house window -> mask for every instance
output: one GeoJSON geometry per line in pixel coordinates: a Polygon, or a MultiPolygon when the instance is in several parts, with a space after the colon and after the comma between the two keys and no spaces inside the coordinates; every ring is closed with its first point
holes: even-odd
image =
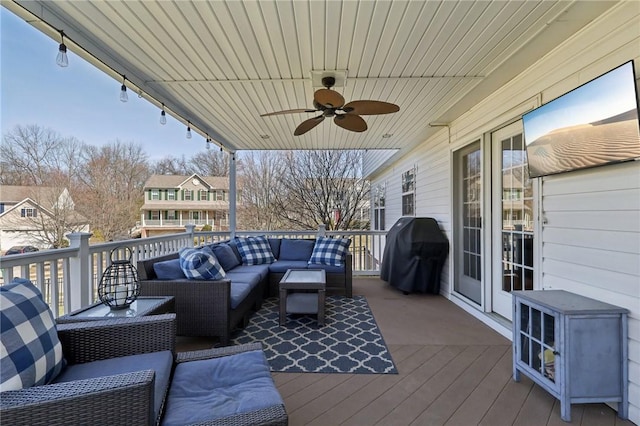
{"type": "Polygon", "coordinates": [[[184,191],[183,189],[184,199],[185,201],[189,201],[193,200],[193,191],[191,190],[185,189],[184,191]]]}
{"type": "Polygon", "coordinates": [[[154,200],[158,200],[160,199],[159,194],[159,190],[157,189],[152,189],[151,192],[151,199],[154,200]]]}
{"type": "Polygon", "coordinates": [[[160,218],[160,212],[158,211],[150,211],[150,220],[159,220],[160,218]]]}
{"type": "Polygon", "coordinates": [[[36,218],[37,216],[37,210],[33,208],[22,208],[21,211],[21,217],[25,217],[36,218]]]}
{"type": "Polygon", "coordinates": [[[4,203],[0,203],[0,213],[3,213],[5,210],[5,205],[4,203]]]}
{"type": "Polygon", "coordinates": [[[220,190],[216,192],[216,200],[220,201],[224,201],[225,197],[225,192],[224,190],[220,190]]]}
{"type": "Polygon", "coordinates": [[[199,190],[199,200],[202,201],[207,201],[208,199],[208,191],[206,190],[199,190]]]}
{"type": "Polygon", "coordinates": [[[166,219],[169,220],[176,220],[177,216],[176,215],[176,211],[174,210],[170,210],[166,212],[166,219]]]}
{"type": "Polygon", "coordinates": [[[415,216],[415,192],[416,170],[414,166],[413,168],[407,171],[402,174],[402,216],[415,216]]]}
{"type": "Polygon", "coordinates": [[[176,199],[176,195],[174,190],[168,190],[167,193],[167,200],[174,200],[176,199]]]}
{"type": "Polygon", "coordinates": [[[374,194],[374,230],[385,230],[385,207],[386,189],[386,185],[380,185],[375,188],[374,194]]]}

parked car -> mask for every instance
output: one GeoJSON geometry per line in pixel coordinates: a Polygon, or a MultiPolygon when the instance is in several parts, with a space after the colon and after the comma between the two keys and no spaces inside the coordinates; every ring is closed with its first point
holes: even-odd
{"type": "Polygon", "coordinates": [[[37,247],[26,245],[24,246],[14,246],[5,252],[5,255],[9,255],[25,253],[40,251],[37,247]]]}

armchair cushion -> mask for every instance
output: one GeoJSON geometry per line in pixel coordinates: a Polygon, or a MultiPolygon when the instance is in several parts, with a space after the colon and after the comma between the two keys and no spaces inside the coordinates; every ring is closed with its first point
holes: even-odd
{"type": "Polygon", "coordinates": [[[228,244],[224,243],[217,243],[209,246],[212,250],[214,254],[219,261],[223,269],[228,272],[232,269],[241,264],[240,260],[238,258],[232,248],[228,244]]]}
{"type": "Polygon", "coordinates": [[[350,239],[338,239],[323,237],[317,238],[317,240],[313,249],[313,252],[308,262],[310,264],[320,264],[338,266],[343,266],[350,242],[350,239]]]}
{"type": "Polygon", "coordinates": [[[180,265],[180,259],[173,259],[159,262],[153,264],[153,268],[156,275],[158,279],[166,280],[173,279],[185,279],[186,277],[180,265]]]}
{"type": "Polygon", "coordinates": [[[281,240],[279,260],[305,261],[309,261],[314,247],[314,240],[294,239],[285,238],[281,240]]]}
{"type": "MultiPolygon", "coordinates": [[[[81,364],[69,365],[54,381],[54,383],[61,383],[108,376],[113,375],[147,370],[151,370],[155,372],[154,392],[154,408],[155,418],[158,418],[166,392],[169,387],[170,376],[173,363],[173,355],[171,351],[162,351],[149,353],[133,355],[90,362],[81,364]]],[[[127,407],[121,407],[123,410],[127,407]]]]}
{"type": "Polygon", "coordinates": [[[274,386],[266,359],[262,350],[255,350],[230,356],[179,363],[176,368],[167,400],[163,425],[182,425],[215,420],[283,404],[282,398],[274,386]]]}
{"type": "Polygon", "coordinates": [[[185,248],[179,249],[179,257],[180,265],[186,277],[190,279],[205,280],[222,280],[226,275],[218,260],[209,247],[195,248],[185,248]]]}
{"type": "Polygon", "coordinates": [[[258,236],[256,237],[236,237],[235,242],[242,259],[242,263],[245,265],[271,264],[275,260],[268,241],[265,236],[258,236]]]}
{"type": "Polygon", "coordinates": [[[0,304],[1,308],[0,321],[1,336],[0,355],[1,374],[0,381],[0,387],[2,391],[17,390],[50,383],[62,370],[65,364],[61,344],[57,334],[53,314],[45,302],[39,290],[28,279],[16,278],[10,283],[0,287],[0,304]]]}

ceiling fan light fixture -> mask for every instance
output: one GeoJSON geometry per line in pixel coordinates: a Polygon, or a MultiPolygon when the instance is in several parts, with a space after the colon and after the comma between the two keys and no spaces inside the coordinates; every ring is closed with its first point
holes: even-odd
{"type": "Polygon", "coordinates": [[[384,139],[390,138],[394,135],[393,134],[387,133],[386,133],[382,135],[382,138],[386,138],[384,139]]]}

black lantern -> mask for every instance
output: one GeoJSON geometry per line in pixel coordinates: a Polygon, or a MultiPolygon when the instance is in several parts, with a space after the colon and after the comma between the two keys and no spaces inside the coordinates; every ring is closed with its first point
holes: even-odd
{"type": "Polygon", "coordinates": [[[139,296],[139,283],[137,277],[137,271],[131,263],[132,251],[126,246],[124,251],[127,255],[127,259],[114,259],[114,253],[121,248],[117,248],[113,249],[110,254],[111,263],[105,270],[98,286],[98,294],[100,301],[108,306],[112,309],[124,309],[130,306],[133,301],[139,296]]]}

